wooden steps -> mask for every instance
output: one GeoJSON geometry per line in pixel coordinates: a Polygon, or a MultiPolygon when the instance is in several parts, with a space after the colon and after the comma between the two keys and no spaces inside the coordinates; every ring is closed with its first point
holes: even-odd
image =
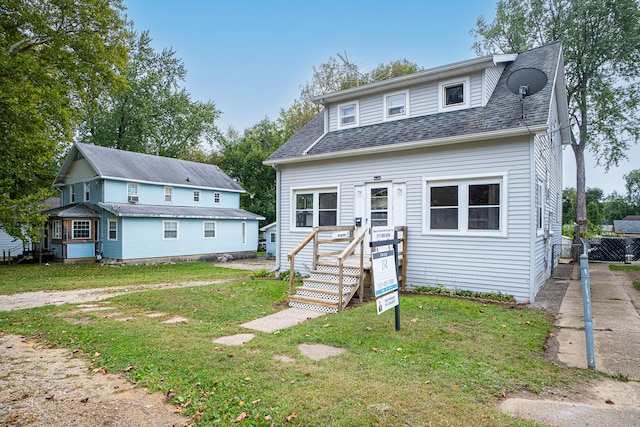
{"type": "Polygon", "coordinates": [[[339,299],[339,269],[337,265],[328,262],[318,264],[315,270],[310,271],[310,277],[303,279],[303,285],[296,288],[296,294],[289,296],[289,306],[294,307],[329,313],[336,313],[340,310],[340,306],[345,307],[353,297],[359,288],[360,268],[352,266],[343,267],[342,296],[341,305],[339,299]]]}

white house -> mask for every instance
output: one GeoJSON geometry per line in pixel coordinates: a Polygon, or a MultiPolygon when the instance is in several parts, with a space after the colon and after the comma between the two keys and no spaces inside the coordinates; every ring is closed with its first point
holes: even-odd
{"type": "MultiPolygon", "coordinates": [[[[561,42],[510,55],[484,56],[317,97],[315,101],[323,105],[325,109],[264,162],[277,168],[277,267],[288,271],[288,255],[318,226],[355,226],[355,233],[372,226],[406,226],[406,287],[437,286],[483,292],[502,292],[513,296],[519,301],[533,301],[542,284],[551,275],[553,243],[560,243],[562,212],[562,144],[569,142],[567,102],[561,42]]],[[[312,247],[306,247],[296,258],[295,270],[309,270],[314,263],[312,247]]]]}
{"type": "Polygon", "coordinates": [[[54,182],[61,192],[61,207],[48,210],[48,244],[58,260],[73,262],[102,258],[129,263],[213,259],[219,254],[231,254],[238,257],[255,257],[258,243],[258,221],[265,218],[239,208],[240,193],[245,191],[217,166],[114,149],[88,144],[76,143],[71,149],[54,182]]]}

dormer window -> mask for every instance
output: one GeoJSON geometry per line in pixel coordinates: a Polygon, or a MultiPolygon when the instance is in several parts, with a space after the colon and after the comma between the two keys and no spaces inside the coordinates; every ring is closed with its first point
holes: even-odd
{"type": "Polygon", "coordinates": [[[339,121],[339,127],[345,127],[357,125],[357,121],[358,105],[357,103],[353,103],[349,104],[345,104],[338,107],[339,121]]]}
{"type": "Polygon", "coordinates": [[[386,95],[385,98],[385,114],[384,116],[385,120],[389,120],[408,116],[408,94],[409,93],[405,92],[386,95]]]}
{"type": "Polygon", "coordinates": [[[464,79],[459,79],[440,83],[439,100],[439,111],[447,111],[461,109],[469,107],[469,78],[462,78],[464,79]]]}

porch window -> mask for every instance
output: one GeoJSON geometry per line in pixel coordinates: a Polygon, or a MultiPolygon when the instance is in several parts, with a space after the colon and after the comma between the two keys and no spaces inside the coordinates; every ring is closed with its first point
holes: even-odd
{"type": "Polygon", "coordinates": [[[163,239],[178,239],[178,222],[176,221],[163,221],[163,239]]]}
{"type": "Polygon", "coordinates": [[[212,221],[206,221],[204,222],[203,223],[203,236],[205,239],[209,239],[217,237],[216,236],[216,223],[212,221]]]}
{"type": "Polygon", "coordinates": [[[504,215],[506,213],[504,187],[506,181],[504,176],[482,178],[468,178],[451,181],[427,181],[426,190],[427,209],[426,210],[425,231],[432,231],[453,232],[462,234],[487,233],[494,235],[506,235],[506,223],[504,215]]]}
{"type": "Polygon", "coordinates": [[[172,199],[173,189],[172,187],[165,186],[164,189],[164,199],[165,203],[172,203],[172,199]]]}
{"type": "Polygon", "coordinates": [[[53,221],[52,222],[52,239],[62,239],[62,220],[55,220],[53,221]]]}
{"type": "Polygon", "coordinates": [[[318,226],[333,226],[337,225],[338,211],[338,204],[337,191],[331,189],[326,190],[307,190],[295,192],[293,201],[295,208],[294,217],[295,215],[295,227],[302,228],[310,228],[318,226]]]}
{"type": "Polygon", "coordinates": [[[89,239],[91,236],[91,220],[72,220],[72,233],[73,239],[89,239]]]}
{"type": "Polygon", "coordinates": [[[109,219],[108,222],[108,240],[117,240],[118,238],[118,226],[117,219],[109,219]]]}

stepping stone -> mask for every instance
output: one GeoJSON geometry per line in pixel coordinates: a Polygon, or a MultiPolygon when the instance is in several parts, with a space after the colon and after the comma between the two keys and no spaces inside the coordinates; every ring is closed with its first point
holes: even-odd
{"type": "Polygon", "coordinates": [[[281,311],[240,325],[244,328],[263,332],[272,333],[276,331],[294,326],[305,322],[310,319],[327,315],[326,313],[298,308],[289,308],[281,311]]]}
{"type": "Polygon", "coordinates": [[[124,322],[132,320],[135,320],[135,317],[121,317],[123,318],[118,318],[114,319],[115,321],[124,322]]]}
{"type": "Polygon", "coordinates": [[[166,314],[164,313],[159,312],[157,313],[151,313],[146,315],[146,317],[151,318],[156,318],[166,316],[166,314]]]}
{"type": "Polygon", "coordinates": [[[117,317],[122,315],[124,313],[118,312],[112,312],[114,313],[109,313],[102,316],[102,317],[107,319],[117,317]]]}
{"type": "Polygon", "coordinates": [[[249,333],[247,334],[238,334],[230,336],[223,337],[213,340],[214,343],[231,346],[239,346],[244,344],[252,340],[256,335],[249,333]]]}
{"type": "Polygon", "coordinates": [[[295,359],[285,355],[275,355],[274,358],[274,360],[278,360],[287,363],[291,363],[295,362],[295,359]]]}
{"type": "Polygon", "coordinates": [[[301,344],[297,346],[301,353],[306,356],[314,360],[321,360],[330,357],[339,355],[346,351],[345,349],[338,348],[321,344],[301,344]]]}
{"type": "Polygon", "coordinates": [[[163,323],[169,324],[180,323],[188,323],[188,319],[180,316],[175,316],[177,317],[174,317],[162,322],[163,323]]]}

